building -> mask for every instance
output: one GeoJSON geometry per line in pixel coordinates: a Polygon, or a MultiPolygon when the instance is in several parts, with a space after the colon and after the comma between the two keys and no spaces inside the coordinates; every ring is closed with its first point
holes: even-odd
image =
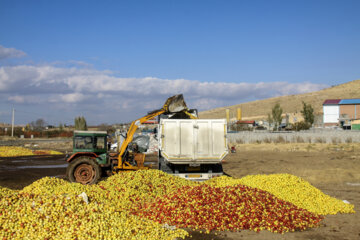
{"type": "Polygon", "coordinates": [[[250,127],[254,127],[255,125],[255,121],[253,120],[240,120],[236,122],[236,124],[245,126],[250,127]]]}
{"type": "Polygon", "coordinates": [[[151,125],[158,124],[158,121],[155,119],[152,119],[148,120],[142,123],[144,124],[151,125]]]}
{"type": "Polygon", "coordinates": [[[354,125],[354,128],[358,128],[358,124],[354,124],[354,122],[360,120],[360,99],[327,99],[323,104],[323,122],[325,127],[330,126],[334,126],[338,125],[345,129],[353,129],[352,125],[354,125]]]}
{"type": "Polygon", "coordinates": [[[341,101],[341,99],[328,99],[324,101],[323,106],[323,122],[325,127],[330,126],[335,126],[339,124],[340,111],[340,107],[339,104],[341,101]]]}
{"type": "Polygon", "coordinates": [[[347,118],[351,120],[356,119],[360,119],[360,99],[343,99],[339,102],[340,112],[340,117],[345,118],[347,118]]]}
{"type": "Polygon", "coordinates": [[[352,129],[352,122],[358,119],[360,119],[360,99],[342,99],[339,103],[340,115],[339,119],[340,125],[341,126],[345,129],[352,129]]]}

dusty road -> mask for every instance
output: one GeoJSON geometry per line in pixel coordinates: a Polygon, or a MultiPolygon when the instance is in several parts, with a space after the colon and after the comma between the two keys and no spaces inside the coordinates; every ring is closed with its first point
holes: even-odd
{"type": "Polygon", "coordinates": [[[68,164],[64,159],[66,155],[40,156],[13,157],[11,158],[0,158],[0,186],[7,187],[13,189],[20,189],[45,176],[52,176],[56,177],[65,178],[65,174],[66,168],[68,164]]]}
{"type": "MultiPolygon", "coordinates": [[[[193,237],[188,239],[254,239],[258,240],[265,239],[312,239],[316,240],[329,239],[360,239],[360,145],[348,146],[326,145],[298,146],[286,144],[273,146],[265,144],[244,145],[238,145],[236,153],[228,155],[224,164],[224,170],[233,177],[239,178],[251,174],[289,173],[303,178],[327,194],[342,200],[346,200],[355,205],[356,214],[341,214],[325,217],[320,227],[302,232],[288,233],[281,235],[264,231],[257,233],[251,231],[233,232],[222,232],[205,235],[198,232],[192,232],[193,237]]],[[[0,158],[0,186],[19,189],[44,176],[51,176],[64,177],[66,165],[62,155],[52,157],[26,157],[10,159],[6,158],[0,158]]]]}

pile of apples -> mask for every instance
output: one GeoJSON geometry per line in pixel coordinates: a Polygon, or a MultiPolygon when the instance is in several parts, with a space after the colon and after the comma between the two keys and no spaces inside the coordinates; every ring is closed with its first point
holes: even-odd
{"type": "Polygon", "coordinates": [[[33,154],[32,150],[25,148],[21,147],[7,146],[0,146],[0,157],[7,157],[24,156],[33,155],[33,154]]]}
{"type": "Polygon", "coordinates": [[[27,148],[14,146],[0,146],[0,157],[13,157],[22,156],[41,155],[51,155],[62,154],[61,152],[50,150],[32,150],[27,148]]]}
{"type": "Polygon", "coordinates": [[[220,231],[227,230],[236,231],[246,229],[256,231],[267,230],[277,233],[307,229],[318,226],[324,215],[339,212],[354,212],[354,206],[326,195],[302,179],[295,176],[285,174],[248,176],[241,179],[222,177],[199,183],[176,177],[157,170],[142,170],[131,172],[122,172],[112,176],[94,185],[85,185],[73,183],[57,178],[45,177],[20,190],[12,190],[0,187],[0,239],[164,239],[185,238],[189,233],[181,228],[209,231],[216,230],[220,231]]]}
{"type": "Polygon", "coordinates": [[[127,196],[120,193],[113,195],[120,197],[111,199],[106,189],[102,189],[101,185],[85,186],[80,184],[68,182],[60,179],[47,177],[39,180],[19,191],[4,188],[0,188],[0,239],[118,239],[166,239],[185,238],[188,234],[185,230],[179,229],[168,228],[163,225],[150,220],[136,216],[123,208],[118,208],[122,200],[127,196]]]}
{"type": "Polygon", "coordinates": [[[266,230],[277,233],[299,230],[318,226],[323,217],[300,208],[291,203],[284,201],[265,191],[241,185],[218,187],[213,187],[203,183],[202,185],[190,187],[184,187],[163,197],[159,198],[151,204],[145,204],[136,214],[160,223],[168,223],[182,228],[201,229],[208,232],[214,230],[221,231],[228,230],[232,231],[250,229],[255,231],[266,230]]]}
{"type": "Polygon", "coordinates": [[[224,176],[212,179],[206,183],[208,184],[220,187],[240,185],[240,184],[266,191],[285,201],[292,203],[298,207],[303,208],[311,212],[322,215],[327,215],[341,213],[355,213],[354,209],[354,205],[345,203],[341,200],[329,196],[325,194],[320,190],[313,186],[308,182],[301,178],[290,174],[271,174],[269,175],[249,175],[239,179],[224,176]]]}

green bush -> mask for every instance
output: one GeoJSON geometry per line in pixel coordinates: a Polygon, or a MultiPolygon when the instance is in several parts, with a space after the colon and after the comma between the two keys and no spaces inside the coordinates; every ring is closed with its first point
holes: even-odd
{"type": "Polygon", "coordinates": [[[295,123],[292,125],[292,129],[296,131],[306,130],[310,129],[311,125],[312,124],[302,121],[300,122],[295,123]]]}

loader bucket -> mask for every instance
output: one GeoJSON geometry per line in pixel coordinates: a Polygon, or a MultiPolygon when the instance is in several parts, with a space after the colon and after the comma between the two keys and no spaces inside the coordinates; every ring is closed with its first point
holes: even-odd
{"type": "Polygon", "coordinates": [[[163,107],[164,110],[168,113],[173,113],[180,112],[187,109],[187,107],[182,94],[178,94],[180,95],[171,96],[173,97],[168,98],[163,107]]]}

